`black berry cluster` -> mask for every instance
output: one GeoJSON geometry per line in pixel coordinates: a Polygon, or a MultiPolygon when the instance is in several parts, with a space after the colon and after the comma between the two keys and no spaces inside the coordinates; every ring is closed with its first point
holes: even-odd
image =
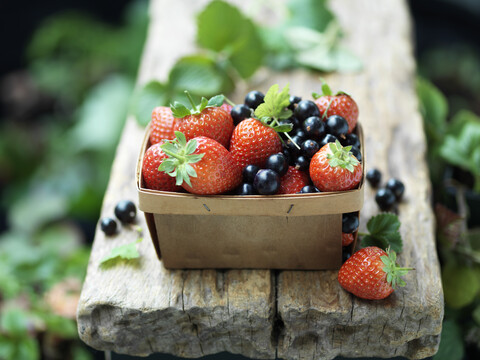
{"type": "MultiPolygon", "coordinates": [[[[114,211],[116,217],[120,222],[125,223],[133,223],[136,217],[136,206],[132,201],[128,200],[122,200],[116,204],[114,211]]],[[[111,217],[103,217],[100,222],[100,227],[103,232],[108,236],[114,235],[117,231],[118,226],[116,220],[111,217]]]]}
{"type": "Polygon", "coordinates": [[[287,157],[290,165],[294,166],[298,169],[304,171],[309,169],[310,160],[316,152],[326,144],[338,140],[344,146],[352,146],[351,152],[359,161],[363,161],[360,150],[360,141],[357,135],[352,133],[348,133],[348,121],[339,115],[333,115],[324,119],[317,106],[312,100],[302,100],[297,96],[291,96],[289,109],[293,110],[293,115],[288,119],[282,121],[283,124],[290,124],[294,127],[288,133],[289,137],[283,135],[284,143],[284,153],[287,157]]]}
{"type": "Polygon", "coordinates": [[[231,115],[235,126],[239,124],[242,120],[253,117],[255,109],[262,103],[264,102],[264,96],[265,96],[262,92],[254,90],[249,92],[246,96],[244,100],[244,104],[238,104],[233,107],[231,111],[231,115]]]}
{"type": "Polygon", "coordinates": [[[242,170],[243,182],[237,189],[236,193],[239,195],[254,195],[258,194],[263,195],[272,195],[277,193],[280,187],[280,180],[283,175],[285,175],[288,169],[288,164],[287,159],[283,153],[277,153],[268,157],[265,168],[261,169],[255,165],[248,165],[242,170]]]}
{"type": "MultiPolygon", "coordinates": [[[[375,200],[380,210],[385,211],[389,211],[394,210],[396,206],[402,199],[405,189],[405,185],[399,180],[394,178],[390,178],[387,182],[384,187],[378,189],[375,196],[375,200]]],[[[372,187],[377,188],[381,182],[382,176],[381,172],[377,169],[371,169],[366,173],[366,178],[372,187]]]]}

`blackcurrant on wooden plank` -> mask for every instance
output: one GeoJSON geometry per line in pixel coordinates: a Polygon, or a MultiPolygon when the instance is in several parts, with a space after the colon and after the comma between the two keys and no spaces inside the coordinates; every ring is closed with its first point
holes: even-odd
{"type": "MultiPolygon", "coordinates": [[[[415,70],[410,18],[406,1],[337,0],[329,2],[345,32],[347,45],[362,58],[364,67],[361,72],[349,75],[333,74],[325,77],[334,90],[345,90],[355,98],[359,106],[366,144],[366,169],[376,167],[382,171],[385,183],[390,177],[400,178],[406,186],[404,198],[398,209],[405,249],[398,259],[401,264],[416,268],[405,278],[408,284],[383,301],[361,300],[344,291],[337,283],[337,271],[197,270],[167,270],[157,258],[142,214],[138,213],[134,226],[123,226],[117,236],[107,237],[99,230],[96,235],[78,309],[78,328],[81,339],[94,348],[132,355],[167,353],[190,358],[226,351],[258,359],[331,359],[338,355],[350,357],[383,357],[404,356],[415,360],[430,356],[438,349],[443,313],[443,296],[434,238],[434,220],[430,204],[430,185],[424,156],[426,147],[414,86],[415,70]],[[100,267],[100,260],[116,246],[137,240],[141,235],[145,238],[138,246],[141,257],[137,261],[104,269],[100,267]]],[[[195,47],[195,15],[208,1],[180,1],[152,0],[150,8],[151,22],[138,79],[139,86],[153,79],[165,80],[169,69],[179,57],[192,52],[195,47]]],[[[118,149],[100,216],[112,216],[115,205],[121,198],[136,201],[135,167],[144,131],[132,118],[128,118],[118,149]]],[[[267,90],[270,85],[290,83],[291,93],[305,97],[320,89],[318,74],[304,71],[277,73],[261,70],[252,80],[249,88],[241,83],[232,98],[240,103],[249,89],[267,90]]],[[[374,201],[374,190],[367,185],[361,219],[361,231],[371,216],[379,212],[374,201]]],[[[254,1],[231,1],[245,10],[254,1]]]]}

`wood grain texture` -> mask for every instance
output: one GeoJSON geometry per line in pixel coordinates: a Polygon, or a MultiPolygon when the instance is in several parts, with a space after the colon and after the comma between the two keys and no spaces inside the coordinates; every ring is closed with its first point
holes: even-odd
{"type": "MultiPolygon", "coordinates": [[[[124,227],[118,235],[110,238],[97,231],[88,270],[78,309],[78,326],[81,339],[94,348],[135,355],[145,355],[156,352],[169,353],[185,357],[195,357],[225,351],[256,358],[329,359],[339,355],[352,357],[367,356],[404,356],[414,359],[431,356],[438,347],[443,311],[443,296],[434,239],[434,222],[430,204],[430,186],[424,158],[425,142],[414,89],[415,64],[412,53],[411,25],[405,1],[335,0],[330,3],[346,33],[346,42],[362,59],[365,66],[361,73],[350,75],[331,74],[327,79],[334,90],[343,89],[351,93],[358,103],[365,135],[367,168],[377,167],[383,172],[384,178],[397,177],[406,184],[405,198],[398,210],[403,225],[401,230],[405,245],[398,262],[416,269],[406,277],[408,285],[382,301],[365,301],[354,297],[339,287],[335,271],[286,271],[274,272],[262,270],[200,271],[166,270],[156,257],[142,213],[137,216],[137,223],[143,230],[145,238],[138,246],[141,257],[137,263],[106,269],[99,268],[100,260],[115,246],[133,241],[139,236],[134,228],[124,227]]],[[[151,23],[138,80],[142,84],[152,79],[163,80],[176,59],[194,48],[194,23],[192,17],[207,1],[174,1],[159,0],[151,2],[151,23]]],[[[111,216],[116,203],[122,198],[136,199],[135,166],[144,131],[130,118],[127,122],[116,156],[101,215],[111,216]]],[[[262,70],[252,79],[251,86],[265,92],[272,83],[290,84],[292,93],[307,96],[320,87],[317,75],[303,71],[278,74],[262,70]]],[[[374,190],[366,186],[361,225],[364,229],[367,219],[378,211],[373,200],[374,190]]],[[[240,102],[247,89],[244,83],[232,97],[240,102]]],[[[233,2],[245,8],[245,2],[238,0],[233,2]]]]}

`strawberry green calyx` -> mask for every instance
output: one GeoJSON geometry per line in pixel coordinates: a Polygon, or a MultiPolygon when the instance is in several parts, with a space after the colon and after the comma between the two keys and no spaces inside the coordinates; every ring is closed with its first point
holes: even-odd
{"type": "Polygon", "coordinates": [[[406,285],[405,281],[401,277],[407,274],[409,270],[414,270],[413,268],[409,268],[399,267],[396,263],[396,253],[388,248],[386,251],[387,255],[381,256],[380,258],[384,265],[385,265],[382,270],[387,274],[387,281],[392,287],[394,289],[398,286],[402,287],[406,285]]]}
{"type": "Polygon", "coordinates": [[[187,106],[177,101],[170,105],[172,113],[175,118],[182,118],[191,115],[197,115],[201,113],[205,109],[211,107],[218,107],[222,105],[224,101],[225,97],[222,95],[217,95],[209,99],[202,97],[200,104],[196,104],[188,91],[184,91],[190,103],[190,106],[187,106]]]}
{"type": "Polygon", "coordinates": [[[312,92],[312,97],[315,99],[317,99],[323,96],[334,96],[345,95],[350,96],[349,94],[343,91],[339,91],[336,93],[334,95],[329,85],[321,78],[320,79],[321,83],[322,81],[322,87],[321,85],[322,93],[312,92]]]}
{"type": "Polygon", "coordinates": [[[195,163],[201,160],[204,154],[193,154],[197,148],[197,142],[194,138],[187,142],[184,134],[178,131],[175,131],[176,138],[174,140],[170,140],[161,146],[161,148],[168,157],[160,165],[158,170],[162,171],[171,176],[176,178],[176,185],[179,186],[184,182],[191,186],[190,177],[197,177],[196,171],[190,164],[195,163]]]}
{"type": "Polygon", "coordinates": [[[353,173],[355,169],[359,162],[353,155],[350,150],[351,150],[352,146],[343,147],[337,139],[335,143],[329,143],[330,153],[327,154],[327,158],[331,167],[340,167],[345,169],[353,173]]]}

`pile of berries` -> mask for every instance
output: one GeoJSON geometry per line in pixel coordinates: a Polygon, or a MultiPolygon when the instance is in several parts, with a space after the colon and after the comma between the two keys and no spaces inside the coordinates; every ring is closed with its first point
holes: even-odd
{"type": "MultiPolygon", "coordinates": [[[[403,182],[394,178],[390,178],[387,182],[384,187],[381,187],[376,191],[375,200],[380,210],[385,211],[391,211],[395,209],[397,205],[402,199],[405,189],[403,182]]],[[[366,179],[373,188],[376,188],[380,185],[382,176],[381,172],[375,168],[368,171],[366,175],[366,179]]]]}
{"type": "Polygon", "coordinates": [[[278,85],[273,85],[266,94],[253,90],[246,95],[244,103],[235,105],[226,103],[224,96],[216,96],[208,100],[202,97],[201,104],[196,104],[187,92],[190,103],[189,107],[176,101],[171,107],[158,107],[153,110],[150,128],[150,146],[145,153],[143,160],[142,175],[144,184],[148,189],[179,192],[185,191],[201,195],[224,194],[253,195],[264,195],[306,193],[349,190],[358,187],[363,175],[361,160],[360,141],[355,131],[358,118],[358,108],[354,100],[343,92],[334,95],[325,83],[322,94],[314,94],[310,101],[288,94],[288,85],[280,91],[278,85]]]}
{"type": "MultiPolygon", "coordinates": [[[[132,201],[128,200],[120,200],[116,205],[114,211],[115,216],[121,223],[126,224],[130,224],[134,222],[136,218],[136,206],[132,201]]],[[[100,220],[100,228],[105,234],[109,236],[113,235],[117,233],[117,222],[114,218],[110,217],[105,217],[100,220]]]]}

